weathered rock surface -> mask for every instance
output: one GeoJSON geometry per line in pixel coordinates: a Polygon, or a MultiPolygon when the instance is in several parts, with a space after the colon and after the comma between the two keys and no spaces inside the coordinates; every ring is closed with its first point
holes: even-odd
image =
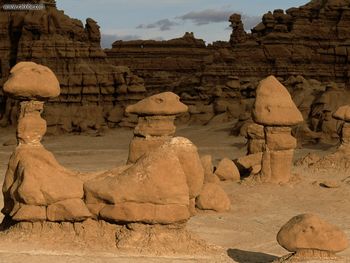
{"type": "Polygon", "coordinates": [[[6,82],[3,88],[4,91],[14,97],[19,98],[33,99],[37,98],[42,99],[40,98],[48,99],[58,97],[60,93],[60,88],[59,83],[54,73],[47,67],[37,64],[33,62],[20,62],[13,67],[10,72],[10,77],[6,82]]]}
{"type": "Polygon", "coordinates": [[[205,155],[200,158],[204,172],[204,183],[217,183],[221,180],[214,174],[214,167],[212,161],[212,156],[210,155],[205,155]]]}
{"type": "Polygon", "coordinates": [[[223,158],[219,163],[215,171],[215,175],[217,175],[220,179],[221,180],[225,181],[226,180],[239,181],[240,179],[240,175],[239,171],[237,167],[233,161],[227,158],[223,158]]]}
{"type": "Polygon", "coordinates": [[[175,94],[171,92],[166,92],[158,94],[146,98],[140,101],[133,105],[128,106],[125,111],[128,113],[133,113],[139,115],[162,115],[160,116],[167,115],[174,115],[186,112],[188,111],[188,107],[184,104],[180,102],[180,97],[175,94]]]}
{"type": "Polygon", "coordinates": [[[290,126],[298,124],[303,122],[303,118],[300,112],[297,108],[292,99],[287,89],[273,76],[269,76],[269,77],[261,81],[257,89],[256,93],[256,100],[254,105],[253,114],[253,118],[258,124],[273,126],[273,125],[286,126],[290,126]]]}
{"type": "Polygon", "coordinates": [[[312,214],[302,214],[294,217],[282,227],[277,236],[277,240],[281,246],[291,252],[296,252],[299,250],[316,250],[327,251],[336,253],[344,250],[349,246],[349,242],[344,232],[339,229],[339,228],[328,223],[317,216],[312,214]]]}
{"type": "Polygon", "coordinates": [[[206,183],[203,187],[200,194],[196,199],[196,206],[201,209],[204,210],[213,210],[219,212],[225,212],[230,210],[231,202],[229,198],[225,192],[218,184],[212,183],[206,183]]]}

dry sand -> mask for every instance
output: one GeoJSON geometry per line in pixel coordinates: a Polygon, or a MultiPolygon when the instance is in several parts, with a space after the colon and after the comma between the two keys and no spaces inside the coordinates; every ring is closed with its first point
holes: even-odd
{"type": "MultiPolygon", "coordinates": [[[[350,184],[341,181],[347,175],[334,173],[312,174],[307,170],[295,167],[294,171],[301,180],[287,186],[257,185],[251,185],[228,182],[221,183],[232,200],[232,210],[228,213],[216,214],[218,213],[201,212],[190,220],[187,228],[209,243],[223,247],[221,256],[199,255],[184,255],[164,257],[145,256],[106,252],[67,250],[66,251],[41,249],[30,244],[18,247],[15,240],[9,244],[0,239],[0,262],[75,262],[188,262],[268,262],[287,253],[276,241],[276,235],[281,226],[294,216],[301,213],[314,213],[342,228],[350,238],[350,201],[349,197],[350,184]],[[340,183],[340,188],[323,188],[318,184],[326,179],[332,179],[340,183]]],[[[45,137],[43,144],[54,153],[60,163],[69,168],[84,171],[94,171],[110,169],[126,162],[128,151],[128,145],[133,135],[131,130],[123,129],[117,129],[106,132],[105,136],[97,137],[86,135],[71,135],[49,136],[45,137]]],[[[233,159],[245,154],[245,139],[229,136],[231,124],[212,126],[195,126],[178,128],[177,135],[187,137],[198,146],[200,154],[211,154],[215,163],[225,156],[233,159]]],[[[7,162],[14,146],[0,146],[0,173],[2,181],[6,170],[7,162]]],[[[334,150],[334,147],[314,147],[296,150],[296,158],[304,155],[309,152],[315,152],[323,155],[334,150]]],[[[0,129],[0,145],[14,137],[15,129],[0,129]]],[[[350,260],[350,248],[339,254],[350,260]]],[[[3,201],[1,196],[0,207],[3,201]]]]}

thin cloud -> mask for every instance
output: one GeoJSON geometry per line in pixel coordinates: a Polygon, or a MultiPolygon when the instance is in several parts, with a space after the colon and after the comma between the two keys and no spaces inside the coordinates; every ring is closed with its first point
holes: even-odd
{"type": "MultiPolygon", "coordinates": [[[[181,16],[175,18],[180,19],[186,21],[190,21],[194,23],[194,24],[198,26],[205,25],[211,23],[229,22],[228,21],[230,16],[234,13],[241,13],[236,11],[228,9],[223,7],[224,8],[218,9],[208,9],[196,12],[197,11],[193,11],[181,16]]],[[[260,22],[261,18],[257,16],[251,16],[243,14],[242,17],[242,21],[246,30],[250,30],[252,28],[260,22]]]]}
{"type": "Polygon", "coordinates": [[[126,35],[110,34],[106,34],[102,33],[101,36],[101,47],[104,48],[111,48],[112,44],[116,41],[118,40],[122,40],[126,41],[140,39],[141,37],[137,35],[126,35]]]}
{"type": "Polygon", "coordinates": [[[197,12],[193,11],[181,16],[177,17],[177,18],[185,21],[187,20],[191,21],[196,25],[200,26],[201,25],[205,25],[211,23],[215,23],[227,21],[232,13],[234,12],[226,10],[211,9],[207,9],[197,12]]]}
{"type": "Polygon", "coordinates": [[[175,22],[168,19],[163,19],[158,21],[157,21],[153,23],[147,24],[141,24],[136,27],[138,29],[154,29],[156,28],[160,30],[161,31],[166,31],[170,30],[175,26],[179,24],[175,22]]]}

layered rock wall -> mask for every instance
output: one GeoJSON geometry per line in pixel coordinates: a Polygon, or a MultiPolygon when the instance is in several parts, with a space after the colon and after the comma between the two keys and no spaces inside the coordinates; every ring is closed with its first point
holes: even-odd
{"type": "MultiPolygon", "coordinates": [[[[90,128],[99,129],[107,123],[119,123],[122,119],[125,106],[143,98],[145,90],[142,79],[132,74],[127,67],[118,67],[111,64],[106,60],[106,55],[100,46],[100,34],[99,27],[93,19],[88,18],[85,25],[80,21],[69,17],[57,9],[54,1],[46,1],[44,10],[0,10],[0,73],[1,121],[2,125],[14,123],[16,118],[16,107],[14,102],[6,98],[2,90],[3,83],[7,80],[11,67],[21,61],[33,61],[50,67],[59,78],[61,89],[61,96],[49,103],[44,114],[50,128],[68,131],[77,130],[83,131],[90,128]]],[[[21,3],[25,1],[2,1],[1,6],[5,3],[21,3]]]]}
{"type": "Polygon", "coordinates": [[[251,33],[245,32],[240,15],[234,14],[229,18],[232,30],[230,42],[218,41],[206,46],[201,40],[194,38],[193,34],[187,33],[181,38],[165,41],[116,41],[111,49],[105,51],[111,62],[116,65],[124,64],[130,67],[133,72],[142,76],[145,80],[145,84],[150,94],[170,90],[180,95],[182,101],[190,106],[188,120],[203,123],[230,120],[239,118],[245,120],[252,106],[258,81],[269,75],[274,75],[288,87],[306,119],[310,116],[311,127],[316,131],[328,131],[322,127],[316,128],[313,119],[322,119],[322,126],[328,125],[329,120],[325,116],[328,110],[350,103],[350,98],[347,91],[349,85],[350,31],[350,0],[314,0],[305,5],[298,8],[291,8],[285,11],[278,9],[263,15],[262,22],[252,29],[251,33]],[[330,97],[325,88],[329,82],[336,82],[343,99],[320,104],[318,97],[325,92],[321,97],[330,97]],[[315,94],[313,86],[320,86],[315,94]],[[304,80],[300,81],[298,76],[303,76],[304,80]],[[297,87],[294,80],[298,80],[297,87]],[[306,109],[304,103],[308,104],[306,109]]]}

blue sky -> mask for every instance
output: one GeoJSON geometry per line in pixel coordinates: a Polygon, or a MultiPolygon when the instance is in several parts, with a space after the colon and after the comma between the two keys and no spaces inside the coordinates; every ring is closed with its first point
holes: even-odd
{"type": "Polygon", "coordinates": [[[287,9],[291,7],[297,7],[308,2],[308,0],[286,0],[282,1],[274,0],[246,0],[242,1],[234,0],[97,0],[57,0],[57,4],[58,8],[64,10],[69,16],[80,19],[84,22],[86,18],[90,17],[97,21],[100,26],[103,37],[103,46],[106,47],[115,40],[146,39],[169,39],[182,36],[186,31],[194,33],[196,37],[204,39],[208,43],[218,40],[228,40],[230,35],[229,24],[227,21],[229,14],[236,12],[243,15],[246,29],[248,30],[258,23],[264,13],[278,9],[287,9]]]}

